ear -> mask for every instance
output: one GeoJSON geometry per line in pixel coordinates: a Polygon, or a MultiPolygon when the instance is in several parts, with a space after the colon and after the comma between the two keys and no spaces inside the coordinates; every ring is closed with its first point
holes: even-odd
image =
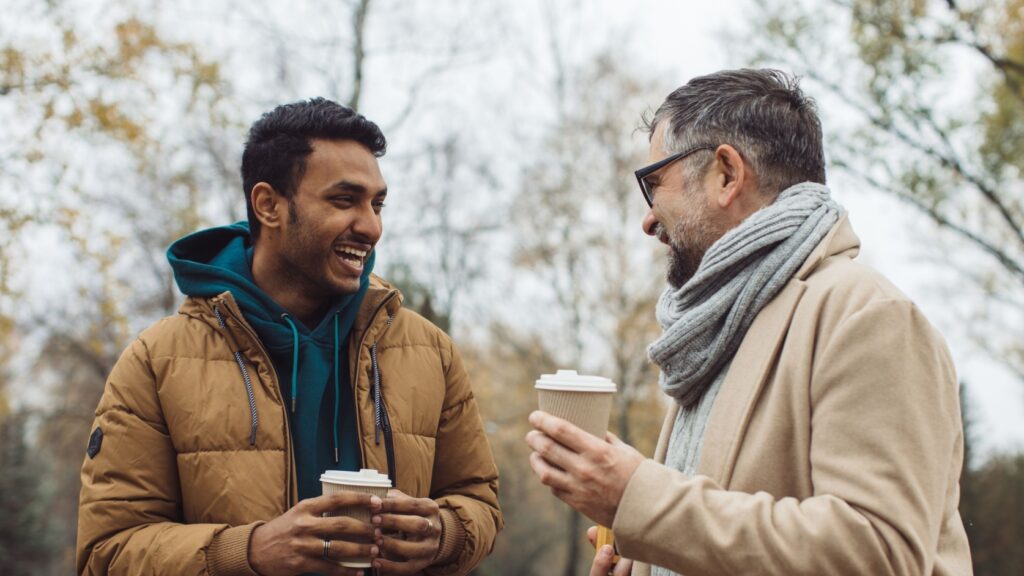
{"type": "Polygon", "coordinates": [[[262,229],[278,229],[287,216],[288,206],[287,199],[276,191],[271,185],[265,182],[259,182],[253,188],[250,193],[251,202],[255,216],[260,221],[262,229]]]}
{"type": "Polygon", "coordinates": [[[728,208],[735,203],[749,182],[752,174],[739,152],[729,144],[722,144],[715,151],[715,161],[718,169],[716,188],[715,201],[720,208],[728,208]]]}

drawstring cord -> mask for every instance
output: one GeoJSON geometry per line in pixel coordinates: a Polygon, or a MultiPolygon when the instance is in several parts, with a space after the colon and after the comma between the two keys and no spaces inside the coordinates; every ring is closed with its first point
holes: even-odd
{"type": "Polygon", "coordinates": [[[280,316],[287,322],[291,328],[293,336],[293,358],[291,380],[291,411],[293,415],[296,409],[297,397],[298,392],[297,385],[297,377],[299,357],[299,334],[296,326],[289,315],[285,313],[280,316]]]}

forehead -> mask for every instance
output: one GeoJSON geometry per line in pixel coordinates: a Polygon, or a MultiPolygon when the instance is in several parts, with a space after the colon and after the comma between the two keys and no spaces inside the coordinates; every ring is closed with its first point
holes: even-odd
{"type": "Polygon", "coordinates": [[[650,138],[649,153],[648,159],[650,164],[656,162],[667,156],[664,145],[664,139],[667,122],[663,121],[657,124],[655,129],[650,138]]]}
{"type": "Polygon", "coordinates": [[[367,147],[353,140],[335,140],[313,139],[311,143],[312,151],[306,160],[306,168],[299,187],[317,190],[326,186],[330,186],[342,180],[360,185],[373,192],[386,188],[377,159],[367,147]]]}

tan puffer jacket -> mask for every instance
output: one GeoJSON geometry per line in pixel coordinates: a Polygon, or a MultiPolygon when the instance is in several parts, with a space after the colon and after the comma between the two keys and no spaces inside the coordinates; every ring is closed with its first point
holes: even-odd
{"type": "MultiPolygon", "coordinates": [[[[273,364],[228,292],[211,299],[188,298],[176,316],[166,318],[147,330],[125,351],[109,377],[95,416],[91,449],[83,464],[77,543],[77,565],[79,574],[253,574],[247,562],[249,536],[256,526],[279,515],[296,503],[295,473],[285,409],[273,364]]],[[[442,510],[442,549],[430,574],[466,574],[489,553],[503,522],[497,499],[498,475],[464,367],[448,336],[420,316],[401,307],[401,294],[374,276],[350,335],[349,356],[364,466],[397,475],[396,487],[411,496],[435,498],[442,510]]]]}

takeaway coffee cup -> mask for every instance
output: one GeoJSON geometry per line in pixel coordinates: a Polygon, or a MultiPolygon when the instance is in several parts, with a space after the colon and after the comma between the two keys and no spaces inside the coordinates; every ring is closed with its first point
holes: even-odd
{"type": "Polygon", "coordinates": [[[587,432],[603,439],[607,432],[616,385],[611,380],[602,377],[580,375],[574,370],[558,370],[556,374],[542,375],[535,385],[537,391],[540,410],[569,421],[587,432]]]}
{"type": "MultiPolygon", "coordinates": [[[[386,498],[391,482],[387,476],[372,469],[362,469],[357,472],[327,470],[320,478],[324,495],[330,494],[345,490],[367,493],[378,496],[382,499],[386,498]]],[[[370,523],[371,515],[368,507],[356,506],[341,509],[337,513],[331,515],[347,516],[366,523],[370,523]]],[[[346,567],[361,568],[367,568],[371,566],[371,558],[362,557],[340,558],[339,564],[346,567]]]]}

